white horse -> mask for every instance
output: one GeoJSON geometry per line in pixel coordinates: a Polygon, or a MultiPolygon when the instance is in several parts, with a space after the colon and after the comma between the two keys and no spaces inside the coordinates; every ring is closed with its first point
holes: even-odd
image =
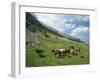
{"type": "Polygon", "coordinates": [[[74,49],[70,49],[70,54],[71,56],[74,52],[74,49]]]}

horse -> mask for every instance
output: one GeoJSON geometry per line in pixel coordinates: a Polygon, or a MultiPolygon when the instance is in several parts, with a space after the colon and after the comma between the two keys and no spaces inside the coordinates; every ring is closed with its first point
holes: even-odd
{"type": "Polygon", "coordinates": [[[70,49],[65,49],[63,53],[63,56],[66,56],[70,54],[70,49]]]}
{"type": "Polygon", "coordinates": [[[80,52],[80,48],[78,48],[77,47],[76,52],[80,52]]]}
{"type": "Polygon", "coordinates": [[[38,54],[38,56],[43,57],[44,57],[43,52],[45,51],[41,48],[36,48],[35,50],[38,54]]]}
{"type": "Polygon", "coordinates": [[[76,48],[75,51],[77,55],[80,53],[80,48],[76,48]]]}
{"type": "Polygon", "coordinates": [[[55,56],[59,56],[60,52],[58,48],[54,49],[51,51],[55,53],[54,54],[55,56]]]}
{"type": "Polygon", "coordinates": [[[70,55],[75,54],[74,51],[74,46],[70,46],[70,55]]]}

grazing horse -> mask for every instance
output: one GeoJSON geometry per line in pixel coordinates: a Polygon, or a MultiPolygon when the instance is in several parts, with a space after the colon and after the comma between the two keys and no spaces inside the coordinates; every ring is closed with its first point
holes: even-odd
{"type": "Polygon", "coordinates": [[[70,54],[70,49],[65,49],[63,55],[66,56],[70,54]]]}
{"type": "Polygon", "coordinates": [[[54,54],[55,56],[59,56],[60,52],[58,48],[54,49],[51,51],[55,53],[54,54]]]}
{"type": "Polygon", "coordinates": [[[70,55],[74,54],[74,46],[70,46],[70,55]]]}
{"type": "Polygon", "coordinates": [[[80,48],[78,48],[77,47],[76,52],[80,52],[80,48]]]}
{"type": "Polygon", "coordinates": [[[75,53],[76,51],[77,56],[80,52],[80,48],[76,48],[75,53]]]}
{"type": "Polygon", "coordinates": [[[64,55],[65,49],[59,49],[59,53],[60,51],[59,56],[62,57],[64,55]]]}
{"type": "Polygon", "coordinates": [[[44,50],[40,48],[38,48],[35,50],[38,54],[38,56],[43,57],[44,57],[43,54],[44,50]]]}

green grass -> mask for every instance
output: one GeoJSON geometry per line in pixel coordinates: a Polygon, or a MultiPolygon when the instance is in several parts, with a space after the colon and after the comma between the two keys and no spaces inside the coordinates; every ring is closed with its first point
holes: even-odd
{"type": "Polygon", "coordinates": [[[40,36],[39,39],[41,41],[41,45],[39,47],[43,48],[45,51],[43,54],[46,56],[44,57],[42,57],[42,58],[38,56],[36,52],[35,53],[35,48],[31,46],[27,47],[26,48],[26,67],[30,67],[43,66],[52,66],[67,65],[74,65],[85,64],[89,64],[89,49],[88,45],[84,44],[85,43],[71,42],[70,40],[68,41],[61,39],[61,37],[53,38],[54,37],[47,38],[40,33],[39,32],[35,34],[38,36],[40,36]],[[68,48],[72,45],[76,48],[80,47],[81,50],[78,56],[72,55],[74,56],[70,57],[66,56],[62,58],[58,58],[54,56],[54,53],[50,52],[53,50],[51,49],[60,48],[68,48]],[[84,58],[81,58],[81,56],[84,56],[84,58]]]}

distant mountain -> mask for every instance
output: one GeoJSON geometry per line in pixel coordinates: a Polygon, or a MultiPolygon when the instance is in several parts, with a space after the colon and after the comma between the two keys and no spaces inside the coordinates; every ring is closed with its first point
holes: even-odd
{"type": "Polygon", "coordinates": [[[67,35],[66,37],[69,39],[73,41],[84,43],[84,42],[77,38],[72,36],[67,35]]]}

